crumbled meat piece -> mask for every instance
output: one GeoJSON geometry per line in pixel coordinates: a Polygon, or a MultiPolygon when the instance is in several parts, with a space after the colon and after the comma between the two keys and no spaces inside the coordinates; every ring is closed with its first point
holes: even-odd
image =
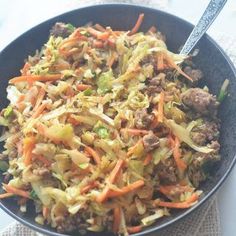
{"type": "Polygon", "coordinates": [[[177,177],[178,175],[176,165],[173,159],[171,158],[168,159],[163,162],[160,162],[157,166],[156,172],[162,184],[167,184],[176,183],[177,181],[177,177]]]}
{"type": "Polygon", "coordinates": [[[152,122],[153,118],[153,115],[149,114],[148,114],[146,109],[143,109],[136,111],[135,115],[135,119],[134,119],[136,127],[139,129],[148,128],[152,122]]]}
{"type": "Polygon", "coordinates": [[[190,108],[194,109],[197,112],[201,114],[206,115],[215,116],[217,111],[217,108],[219,104],[214,96],[200,88],[191,88],[182,94],[182,102],[187,106],[190,108]]]}
{"type": "Polygon", "coordinates": [[[145,151],[148,152],[153,150],[159,146],[159,138],[157,136],[150,132],[150,133],[144,136],[143,139],[143,143],[145,151]]]}
{"type": "Polygon", "coordinates": [[[8,182],[9,184],[9,182],[12,177],[13,176],[9,173],[8,173],[4,176],[3,181],[3,182],[7,184],[8,182]]]}
{"type": "Polygon", "coordinates": [[[69,233],[77,229],[78,226],[77,223],[73,217],[59,216],[58,215],[55,219],[57,226],[57,231],[60,233],[69,233]]]}
{"type": "Polygon", "coordinates": [[[195,187],[198,187],[200,183],[206,179],[212,169],[213,165],[220,160],[219,150],[220,148],[220,143],[219,145],[218,141],[212,141],[210,145],[208,146],[213,149],[215,149],[210,153],[206,154],[198,152],[194,153],[192,158],[193,160],[191,164],[189,165],[188,170],[188,175],[189,179],[195,187]]]}
{"type": "Polygon", "coordinates": [[[165,78],[165,74],[163,73],[159,73],[157,76],[149,80],[149,82],[146,89],[147,93],[150,95],[157,93],[160,93],[162,90],[163,84],[164,86],[165,78]]]}
{"type": "Polygon", "coordinates": [[[33,174],[40,176],[47,176],[51,173],[50,172],[46,167],[41,167],[33,170],[33,174]]]}
{"type": "Polygon", "coordinates": [[[204,145],[209,142],[213,140],[214,140],[218,139],[219,135],[219,125],[217,122],[211,121],[206,121],[206,122],[199,126],[194,128],[193,129],[191,133],[193,141],[197,144],[200,145],[204,145]]]}
{"type": "Polygon", "coordinates": [[[59,22],[55,24],[50,31],[50,34],[56,37],[61,37],[65,38],[69,36],[71,33],[71,32],[67,26],[66,24],[59,22]]]}
{"type": "Polygon", "coordinates": [[[194,83],[196,83],[203,78],[203,74],[201,70],[197,69],[193,69],[189,66],[188,66],[184,68],[184,72],[192,78],[194,83]]]}

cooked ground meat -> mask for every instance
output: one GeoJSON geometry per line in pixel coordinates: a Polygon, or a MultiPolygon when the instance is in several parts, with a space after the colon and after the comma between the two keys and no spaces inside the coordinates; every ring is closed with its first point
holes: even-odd
{"type": "Polygon", "coordinates": [[[149,95],[155,94],[156,93],[160,93],[162,91],[162,87],[164,84],[165,79],[165,75],[164,73],[160,73],[155,77],[154,77],[148,81],[148,84],[146,90],[149,95]]]}
{"type": "Polygon", "coordinates": [[[64,38],[68,37],[71,33],[71,31],[69,30],[67,25],[63,23],[57,22],[52,28],[50,31],[50,34],[56,37],[60,37],[64,38]]]}
{"type": "Polygon", "coordinates": [[[204,115],[215,116],[217,111],[217,108],[219,104],[214,96],[200,88],[191,88],[182,94],[182,100],[183,104],[190,108],[194,109],[197,112],[204,115]]]}
{"type": "Polygon", "coordinates": [[[57,231],[60,233],[69,233],[77,229],[77,223],[74,218],[70,217],[61,216],[57,216],[55,220],[58,226],[57,227],[57,231]]]}
{"type": "Polygon", "coordinates": [[[200,145],[204,145],[209,142],[213,140],[214,140],[218,139],[219,135],[219,125],[217,122],[213,121],[205,121],[203,124],[197,127],[193,128],[192,133],[191,131],[193,141],[197,144],[200,145]]]}
{"type": "Polygon", "coordinates": [[[144,136],[143,139],[143,144],[146,152],[148,152],[153,150],[159,146],[159,138],[157,136],[150,132],[150,133],[144,136]]]}
{"type": "Polygon", "coordinates": [[[138,110],[135,114],[135,124],[138,129],[145,129],[145,128],[147,129],[150,125],[153,119],[153,115],[149,114],[148,114],[146,109],[140,109],[142,110],[138,110]]]}
{"type": "Polygon", "coordinates": [[[194,83],[196,83],[203,78],[203,74],[201,70],[197,69],[193,69],[189,66],[187,66],[184,68],[184,72],[192,78],[194,83]]]}
{"type": "Polygon", "coordinates": [[[176,165],[174,159],[170,158],[162,162],[161,162],[157,165],[156,172],[160,180],[161,184],[169,184],[176,183],[177,179],[177,170],[176,165]]]}
{"type": "Polygon", "coordinates": [[[221,145],[217,142],[219,141],[212,141],[210,145],[209,145],[214,151],[210,153],[206,154],[198,152],[194,153],[192,158],[193,160],[191,164],[189,165],[188,170],[188,175],[189,179],[195,187],[198,187],[201,182],[207,179],[207,175],[209,175],[212,168],[213,164],[220,160],[220,157],[218,153],[220,146],[221,145]]]}

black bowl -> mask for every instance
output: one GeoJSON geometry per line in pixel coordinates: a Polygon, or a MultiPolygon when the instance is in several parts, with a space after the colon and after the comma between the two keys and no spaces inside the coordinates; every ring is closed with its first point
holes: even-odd
{"type": "MultiPolygon", "coordinates": [[[[131,29],[137,18],[140,13],[145,13],[145,19],[140,30],[145,32],[150,26],[154,25],[167,36],[167,44],[170,50],[177,52],[178,48],[183,44],[192,30],[193,26],[187,22],[181,19],[161,11],[149,8],[138,6],[122,4],[107,4],[87,7],[75,10],[56,17],[45,22],[35,27],[22,35],[3,50],[0,55],[0,83],[1,93],[0,97],[1,101],[0,109],[7,105],[6,92],[7,83],[9,79],[19,74],[19,71],[28,55],[33,55],[36,49],[39,49],[47,41],[50,29],[55,23],[59,21],[71,23],[78,27],[91,21],[106,26],[110,26],[114,29],[119,30],[127,30],[131,29]]],[[[220,164],[214,171],[213,177],[201,185],[204,194],[199,203],[190,209],[186,210],[174,211],[170,217],[163,218],[142,232],[134,235],[144,235],[154,231],[156,232],[174,223],[180,223],[181,219],[185,217],[194,211],[204,202],[211,197],[224,181],[232,169],[236,159],[235,155],[236,147],[236,120],[234,115],[236,110],[236,84],[235,80],[236,76],[236,72],[232,64],[229,59],[218,45],[209,36],[205,35],[195,47],[200,49],[198,56],[194,58],[194,61],[201,70],[203,70],[205,77],[204,82],[209,88],[212,93],[217,94],[223,82],[227,77],[230,81],[230,95],[223,103],[220,108],[219,116],[222,121],[221,134],[220,140],[222,160],[220,164]]],[[[63,234],[56,233],[51,227],[37,225],[34,221],[35,213],[32,205],[28,214],[23,215],[19,212],[19,208],[13,200],[7,199],[0,202],[1,208],[17,220],[35,230],[45,234],[58,236],[63,234]]],[[[96,234],[91,232],[89,235],[112,235],[107,233],[96,234]]]]}

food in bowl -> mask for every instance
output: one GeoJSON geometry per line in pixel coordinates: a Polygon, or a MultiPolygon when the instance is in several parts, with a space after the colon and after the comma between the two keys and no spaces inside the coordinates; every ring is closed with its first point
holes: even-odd
{"type": "Polygon", "coordinates": [[[59,232],[111,231],[118,234],[126,235],[138,232],[155,222],[160,218],[170,216],[172,208],[181,209],[189,208],[198,202],[200,195],[199,184],[207,178],[211,166],[220,159],[219,150],[219,120],[217,116],[218,104],[225,97],[228,80],[224,84],[218,99],[209,92],[207,87],[201,88],[197,87],[197,83],[204,75],[187,56],[172,53],[167,49],[164,36],[153,27],[145,33],[138,31],[144,17],[142,13],[131,31],[114,31],[109,26],[105,28],[98,24],[75,28],[71,24],[58,23],[53,27],[48,41],[41,51],[29,57],[21,71],[21,75],[10,80],[7,90],[10,105],[1,111],[0,124],[5,127],[1,140],[5,142],[0,163],[0,169],[5,172],[3,187],[4,191],[0,198],[16,197],[21,211],[27,212],[27,201],[34,201],[37,215],[35,220],[40,224],[49,224],[59,232]]]}

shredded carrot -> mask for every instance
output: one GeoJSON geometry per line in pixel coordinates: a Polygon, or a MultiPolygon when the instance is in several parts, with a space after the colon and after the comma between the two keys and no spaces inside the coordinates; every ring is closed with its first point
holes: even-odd
{"type": "Polygon", "coordinates": [[[67,120],[68,122],[75,126],[79,125],[81,122],[80,122],[76,119],[72,116],[74,115],[69,115],[68,119],[67,120]]]}
{"type": "Polygon", "coordinates": [[[158,105],[158,109],[157,118],[158,122],[162,123],[164,118],[164,94],[163,90],[160,94],[160,97],[158,105]]]}
{"type": "Polygon", "coordinates": [[[127,153],[127,156],[131,156],[134,152],[137,147],[141,144],[143,143],[142,139],[139,139],[139,140],[134,146],[130,147],[127,153]]]}
{"type": "Polygon", "coordinates": [[[171,148],[174,148],[175,146],[175,141],[171,134],[169,134],[168,137],[168,141],[171,148]]]}
{"type": "Polygon", "coordinates": [[[140,225],[138,226],[133,226],[127,227],[127,229],[128,233],[132,234],[140,232],[142,230],[142,226],[140,225]]]}
{"type": "Polygon", "coordinates": [[[86,186],[81,189],[80,192],[82,194],[86,193],[90,190],[97,187],[99,184],[97,181],[94,181],[92,182],[86,186]]]}
{"type": "Polygon", "coordinates": [[[173,151],[174,160],[175,160],[177,167],[181,170],[185,170],[187,167],[186,163],[181,159],[180,144],[180,142],[178,138],[176,136],[175,139],[175,145],[173,151]]]}
{"type": "Polygon", "coordinates": [[[191,207],[193,203],[197,201],[199,197],[196,193],[193,193],[186,201],[182,202],[170,202],[158,201],[154,202],[154,204],[161,207],[174,208],[184,209],[185,208],[189,208],[191,207]]]}
{"type": "Polygon", "coordinates": [[[14,196],[14,194],[12,193],[4,193],[0,194],[0,199],[3,199],[8,198],[14,196]]]}
{"type": "Polygon", "coordinates": [[[39,117],[43,112],[47,106],[49,104],[46,103],[44,103],[40,105],[39,106],[34,112],[32,116],[33,119],[35,119],[39,117]]]}
{"type": "Polygon", "coordinates": [[[24,65],[24,66],[21,70],[21,74],[24,76],[30,74],[28,73],[31,66],[27,61],[24,65]]]}
{"type": "MultiPolygon", "coordinates": [[[[113,184],[115,181],[117,177],[120,172],[122,167],[124,164],[124,160],[120,160],[122,159],[118,160],[108,179],[108,183],[111,184],[113,184]]],[[[96,200],[101,203],[105,201],[108,197],[110,191],[109,186],[106,186],[102,192],[97,198],[96,200]]]]}
{"type": "Polygon", "coordinates": [[[121,221],[121,211],[120,207],[116,207],[115,209],[114,207],[113,214],[113,225],[112,229],[114,233],[117,233],[119,230],[120,225],[121,221]]]}
{"type": "Polygon", "coordinates": [[[114,183],[117,177],[117,176],[119,173],[124,163],[124,160],[119,159],[116,164],[109,177],[108,180],[110,183],[114,183]]]}
{"type": "Polygon", "coordinates": [[[41,162],[46,166],[48,167],[51,166],[52,162],[53,161],[48,160],[47,158],[42,155],[35,155],[35,157],[34,155],[35,159],[39,160],[41,162]]]}
{"type": "Polygon", "coordinates": [[[61,79],[62,75],[60,74],[51,74],[49,75],[30,75],[15,77],[8,82],[12,84],[13,84],[21,82],[32,82],[30,83],[37,81],[54,81],[60,79],[61,79]]]}
{"type": "Polygon", "coordinates": [[[86,146],[85,149],[85,151],[89,153],[93,158],[96,164],[100,164],[101,160],[101,158],[99,154],[92,148],[88,146],[86,146]]]}
{"type": "Polygon", "coordinates": [[[45,89],[42,87],[41,87],[38,93],[37,97],[38,97],[34,107],[33,110],[34,111],[36,111],[39,107],[42,102],[44,97],[46,93],[45,89]]]}
{"type": "Polygon", "coordinates": [[[145,158],[143,163],[144,165],[145,166],[146,166],[151,162],[152,158],[152,157],[151,153],[148,153],[145,158]]]}
{"type": "Polygon", "coordinates": [[[157,70],[160,71],[164,69],[165,69],[164,66],[164,56],[162,52],[159,52],[157,58],[157,70]]]}
{"type": "Polygon", "coordinates": [[[144,135],[148,134],[150,132],[148,130],[134,129],[125,128],[120,130],[122,131],[120,132],[128,132],[130,134],[135,136],[144,135]]]}
{"type": "Polygon", "coordinates": [[[101,32],[91,27],[89,27],[88,30],[89,33],[93,36],[100,40],[104,41],[108,41],[106,40],[108,39],[110,34],[108,33],[110,32],[101,32]]]}
{"type": "Polygon", "coordinates": [[[49,208],[44,206],[43,205],[42,214],[45,219],[48,217],[49,213],[49,208]]]}
{"type": "Polygon", "coordinates": [[[21,196],[25,198],[30,198],[30,193],[27,191],[25,191],[21,189],[15,188],[15,187],[4,184],[3,185],[3,186],[6,191],[6,192],[21,196]]]}
{"type": "Polygon", "coordinates": [[[182,71],[182,69],[177,65],[175,63],[172,58],[165,53],[165,54],[163,53],[164,58],[166,61],[168,66],[177,70],[177,72],[178,72],[186,78],[192,82],[193,80],[192,78],[182,71]]]}
{"type": "Polygon", "coordinates": [[[26,166],[30,165],[32,160],[32,152],[35,146],[35,143],[36,141],[34,136],[30,136],[25,138],[24,137],[23,144],[23,150],[24,162],[26,166]]]}
{"type": "Polygon", "coordinates": [[[144,13],[140,14],[136,23],[132,29],[129,33],[128,35],[132,35],[136,33],[136,31],[137,33],[142,23],[144,18],[144,14],[142,14],[144,13]]]}
{"type": "Polygon", "coordinates": [[[134,191],[143,186],[144,185],[144,181],[143,180],[139,180],[135,182],[133,182],[133,183],[121,188],[118,190],[110,190],[108,194],[108,198],[110,198],[122,196],[129,193],[134,191]]]}
{"type": "Polygon", "coordinates": [[[77,84],[76,87],[78,91],[83,91],[87,89],[91,88],[91,85],[83,84],[77,84]]]}
{"type": "Polygon", "coordinates": [[[106,30],[104,27],[99,24],[95,24],[94,27],[98,30],[102,32],[105,32],[106,30]]]}

